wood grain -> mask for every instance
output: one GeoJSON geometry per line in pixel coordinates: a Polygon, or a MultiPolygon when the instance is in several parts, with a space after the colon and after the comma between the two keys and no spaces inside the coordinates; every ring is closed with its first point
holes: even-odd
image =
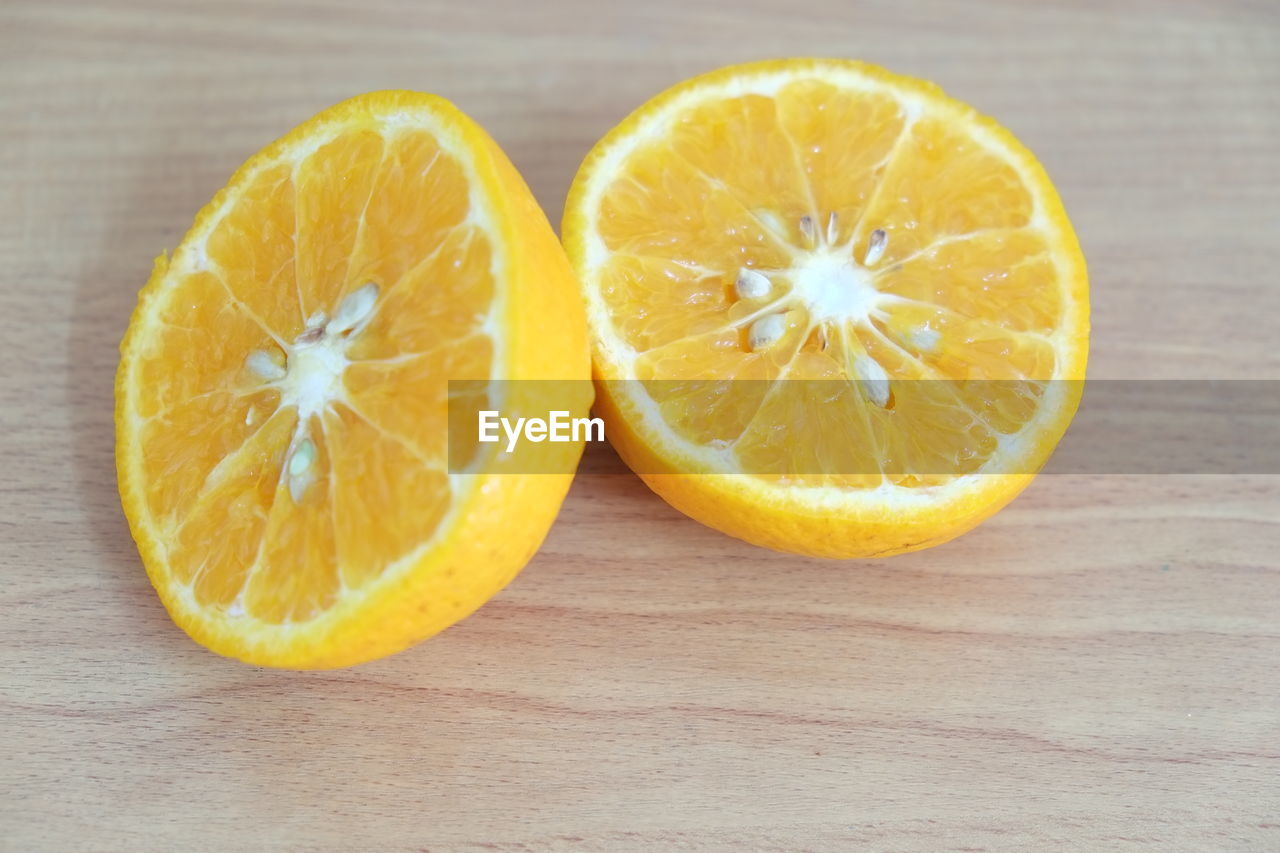
{"type": "Polygon", "coordinates": [[[248,154],[320,108],[359,91],[389,87],[437,90],[478,118],[507,149],[555,220],[575,166],[594,140],[643,99],[685,76],[733,61],[776,55],[849,55],[930,79],[1002,120],[1038,153],[1059,186],[1090,261],[1094,291],[1093,377],[1280,379],[1276,237],[1280,215],[1280,6],[1267,2],[804,2],[653,0],[644,3],[128,2],[101,4],[7,0],[0,8],[0,278],[3,619],[0,623],[0,849],[323,849],[1202,850],[1280,850],[1280,477],[1044,476],[1006,512],[957,543],[890,561],[834,564],[768,553],[723,537],[676,514],[629,475],[580,477],[545,547],[518,580],[476,616],[410,652],[349,671],[309,675],[256,670],[203,652],[170,623],[145,579],[114,494],[111,411],[116,346],[154,254],[178,241],[194,213],[248,154]]]}

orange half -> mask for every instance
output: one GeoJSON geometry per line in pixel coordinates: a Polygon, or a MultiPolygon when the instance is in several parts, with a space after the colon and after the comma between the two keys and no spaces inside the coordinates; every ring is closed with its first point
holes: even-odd
{"type": "MultiPolygon", "coordinates": [[[[589,375],[584,319],[571,272],[541,211],[505,156],[475,123],[441,98],[406,91],[363,95],[321,113],[249,160],[203,211],[170,259],[159,258],[125,335],[117,382],[117,463],[122,503],[152,581],[175,621],[195,639],[220,653],[275,667],[328,667],[356,663],[401,649],[466,616],[510,580],[537,549],[557,511],[572,476],[510,473],[500,453],[450,459],[449,414],[520,406],[501,379],[580,379],[589,375]],[[451,398],[450,380],[470,380],[466,399],[451,398]]],[[[571,471],[582,445],[567,442],[545,452],[563,454],[559,471],[571,471]]],[[[591,401],[585,392],[569,408],[583,415],[591,401]]]]}
{"type": "Polygon", "coordinates": [[[602,139],[583,162],[568,197],[561,233],[585,296],[601,407],[613,445],[657,493],[699,521],[755,543],[789,551],[835,557],[884,555],[937,544],[969,529],[1012,499],[1046,460],[1077,409],[1088,344],[1088,286],[1083,257],[1055,189],[1039,163],[1008,131],[931,85],[853,61],[795,59],[730,67],[681,83],[642,106],[602,139]]]}

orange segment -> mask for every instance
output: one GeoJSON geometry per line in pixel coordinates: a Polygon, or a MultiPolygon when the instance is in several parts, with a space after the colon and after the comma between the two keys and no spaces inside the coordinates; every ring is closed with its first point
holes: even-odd
{"type": "Polygon", "coordinates": [[[779,122],[777,105],[772,97],[749,95],[730,99],[701,102],[682,112],[673,123],[670,135],[663,146],[666,151],[690,164],[714,190],[727,193],[770,230],[786,234],[787,224],[813,212],[813,200],[803,175],[797,150],[779,122]],[[725,174],[735,176],[732,182],[722,180],[725,174]]]}
{"type": "Polygon", "coordinates": [[[190,593],[199,605],[228,606],[238,597],[260,553],[267,519],[275,504],[285,448],[297,421],[291,409],[278,410],[263,427],[242,446],[229,453],[191,489],[183,494],[195,504],[188,509],[172,542],[171,563],[176,581],[189,585],[190,593]]]}
{"type": "Polygon", "coordinates": [[[397,135],[389,146],[374,182],[373,191],[361,219],[363,226],[352,254],[348,286],[371,281],[386,289],[393,287],[418,264],[431,255],[423,255],[422,247],[434,247],[462,222],[469,210],[468,185],[460,164],[455,157],[441,149],[437,140],[427,133],[397,135]]]}
{"type": "MultiPolygon", "coordinates": [[[[883,305],[881,317],[871,321],[871,329],[859,330],[859,337],[869,346],[895,345],[898,349],[929,369],[925,375],[937,378],[1003,380],[1018,378],[1048,378],[1054,374],[1056,358],[1053,343],[1049,338],[1032,333],[1013,332],[996,322],[968,317],[928,303],[887,300],[883,305]]],[[[892,375],[902,375],[910,368],[903,368],[892,375]]]]}
{"type": "MultiPolygon", "coordinates": [[[[487,316],[494,297],[493,254],[488,237],[478,228],[460,227],[447,231],[431,254],[420,261],[383,294],[381,305],[370,321],[366,334],[352,341],[347,353],[352,360],[385,359],[430,352],[476,332],[487,316]]],[[[470,378],[486,375],[486,364],[476,365],[470,378]]]]}
{"type": "MultiPolygon", "coordinates": [[[[245,310],[266,328],[283,340],[295,336],[301,329],[303,320],[295,279],[294,233],[295,229],[295,188],[289,166],[281,165],[261,171],[214,227],[205,245],[205,250],[214,267],[215,274],[245,310]]],[[[219,304],[222,300],[210,302],[207,291],[199,290],[191,294],[192,304],[219,304]]],[[[197,326],[213,333],[214,327],[197,326]]]]}
{"type": "Polygon", "coordinates": [[[723,272],[700,267],[693,267],[673,260],[619,253],[611,257],[601,272],[601,295],[617,320],[618,334],[633,348],[641,352],[657,348],[682,338],[700,334],[721,325],[724,312],[730,307],[729,291],[725,284],[723,272]],[[637,312],[632,310],[639,304],[651,310],[637,312]]]}
{"type": "Polygon", "coordinates": [[[277,481],[272,509],[262,528],[261,548],[241,593],[242,606],[249,617],[271,624],[309,621],[333,606],[339,596],[338,555],[335,534],[337,507],[334,457],[338,452],[314,416],[296,430],[284,455],[285,469],[277,481]],[[311,458],[302,478],[294,475],[294,469],[303,453],[311,458]]]}
{"type": "Polygon", "coordinates": [[[1045,236],[1029,229],[995,231],[935,244],[911,260],[886,267],[877,280],[881,292],[933,305],[969,318],[985,318],[1012,330],[1051,334],[1061,321],[1065,299],[1056,289],[1036,285],[1054,276],[1053,261],[1045,236]]]}
{"type": "Polygon", "coordinates": [[[297,185],[296,242],[298,278],[306,286],[299,289],[300,318],[304,319],[333,305],[348,288],[350,260],[374,189],[373,182],[388,146],[388,141],[382,134],[369,130],[353,130],[326,143],[300,162],[294,170],[297,185]]]}
{"type": "Polygon", "coordinates": [[[183,518],[199,494],[201,486],[216,466],[246,443],[279,408],[279,393],[267,390],[251,394],[239,394],[229,391],[215,391],[195,396],[168,409],[142,424],[140,435],[143,445],[152,452],[143,460],[148,483],[147,498],[150,511],[157,520],[168,526],[183,518]]]}
{"type": "Polygon", "coordinates": [[[141,396],[139,415],[147,419],[166,409],[185,403],[202,394],[246,388],[244,354],[255,349],[269,348],[274,342],[271,331],[233,299],[217,274],[205,271],[187,275],[174,282],[174,297],[156,314],[157,328],[147,343],[145,360],[140,364],[140,380],[146,385],[146,394],[141,396]],[[200,353],[182,371],[173,371],[166,356],[174,352],[200,353]]]}
{"type": "Polygon", "coordinates": [[[862,221],[863,225],[854,239],[866,239],[872,229],[883,229],[888,236],[883,262],[889,264],[903,260],[945,238],[1029,225],[1035,207],[1030,191],[1013,165],[1000,153],[992,151],[973,136],[971,128],[957,126],[950,117],[923,117],[916,120],[901,136],[862,221]]]}
{"type": "Polygon", "coordinates": [[[385,567],[404,557],[430,538],[452,501],[443,457],[437,460],[423,458],[417,449],[407,440],[377,426],[343,405],[326,415],[325,428],[336,462],[334,470],[335,488],[334,514],[337,520],[337,555],[345,585],[356,589],[376,578],[385,567]],[[412,514],[401,511],[401,506],[413,506],[412,514]]]}
{"type": "MultiPolygon", "coordinates": [[[[440,98],[410,93],[381,93],[354,99],[321,114],[250,160],[198,220],[170,261],[159,260],[123,343],[117,393],[117,458],[122,500],[153,582],[178,624],[218,652],[263,664],[304,667],[344,665],[395,651],[455,622],[499,589],[528,558],[545,533],[568,485],[568,476],[503,473],[500,459],[479,460],[463,474],[449,474],[449,425],[459,428],[449,394],[450,379],[476,380],[482,385],[458,407],[472,418],[491,380],[588,377],[584,321],[573,308],[573,280],[547,224],[503,154],[476,125],[440,98]]],[[[578,394],[571,415],[584,415],[590,396],[578,394]]]]}
{"type": "Polygon", "coordinates": [[[579,170],[565,207],[564,240],[587,300],[603,407],[619,452],[664,498],[712,526],[769,546],[834,557],[908,551],[958,535],[1010,500],[1043,464],[1075,412],[1087,352],[1088,296],[1083,260],[1056,193],[1034,157],[1002,128],[929,85],[853,61],[787,60],[727,68],[681,84],[642,107],[600,142],[579,170]]]}
{"type": "Polygon", "coordinates": [[[449,386],[441,377],[453,380],[482,380],[487,378],[493,358],[493,341],[486,336],[475,334],[458,340],[449,347],[431,349],[421,354],[385,361],[353,362],[344,374],[347,401],[375,426],[403,440],[419,456],[443,467],[446,461],[448,428],[447,417],[450,413],[449,386]]]}
{"type": "Polygon", "coordinates": [[[880,183],[891,152],[901,133],[905,118],[901,105],[891,96],[844,91],[836,85],[815,79],[806,79],[787,84],[777,96],[777,105],[783,129],[795,144],[813,200],[813,214],[823,210],[836,214],[836,242],[843,243],[849,240],[873,192],[880,183]]]}
{"type": "Polygon", "coordinates": [[[726,274],[742,266],[776,267],[785,264],[786,248],[779,238],[732,194],[720,188],[688,162],[675,157],[666,148],[656,145],[637,151],[625,172],[612,183],[601,202],[600,234],[609,250],[669,260],[726,274]]]}

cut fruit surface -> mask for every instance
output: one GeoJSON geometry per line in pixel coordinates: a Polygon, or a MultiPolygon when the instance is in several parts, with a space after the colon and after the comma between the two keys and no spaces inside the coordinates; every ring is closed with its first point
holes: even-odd
{"type": "MultiPolygon", "coordinates": [[[[521,400],[499,399],[514,379],[584,379],[590,374],[585,325],[574,279],[543,215],[506,157],[475,123],[439,97],[389,91],[354,98],[317,116],[249,160],[204,210],[171,258],[159,258],[126,333],[117,380],[117,467],[124,509],[152,580],[177,624],[215,651],[267,666],[312,667],[344,666],[398,650],[466,616],[514,576],[540,544],[569,485],[570,474],[533,476],[507,472],[498,454],[449,459],[450,380],[471,380],[485,407],[519,409],[521,400]]],[[[564,443],[546,452],[564,454],[559,471],[571,471],[582,444],[564,443]]],[[[584,392],[568,407],[581,416],[591,403],[584,382],[584,392]]]]}
{"type": "Polygon", "coordinates": [[[581,166],[566,203],[562,235],[586,297],[599,399],[612,443],[654,490],[697,520],[761,545],[824,556],[869,556],[926,547],[962,533],[1012,499],[1046,460],[1072,418],[1080,396],[1088,343],[1088,291],[1084,260],[1056,192],[1035,158],[1004,129],[932,86],[861,63],[837,60],[781,60],[727,68],[680,84],[644,105],[599,142],[581,166]]]}

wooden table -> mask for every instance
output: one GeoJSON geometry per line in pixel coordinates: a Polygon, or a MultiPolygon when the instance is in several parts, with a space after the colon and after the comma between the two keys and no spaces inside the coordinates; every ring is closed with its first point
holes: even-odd
{"type": "Polygon", "coordinates": [[[471,619],[411,651],[349,671],[303,674],[259,670],[204,652],[171,624],[147,583],[118,505],[112,459],[112,385],[117,343],[154,254],[178,241],[196,210],[251,152],[318,109],[356,92],[391,87],[433,90],[454,99],[505,146],[555,220],[577,163],[595,139],[643,99],[683,77],[734,60],[792,54],[859,56],[934,81],[1000,119],[1038,153],[1059,186],[1091,263],[1094,299],[1093,377],[1279,379],[1280,7],[1268,2],[867,3],[667,0],[462,3],[51,2],[8,0],[0,7],[0,275],[3,618],[0,622],[0,847],[6,850],[347,849],[496,849],[1280,850],[1280,477],[1044,476],[1011,508],[969,536],[935,550],[885,561],[837,564],[762,552],[685,520],[628,475],[580,477],[542,552],[514,584],[471,619]]]}

